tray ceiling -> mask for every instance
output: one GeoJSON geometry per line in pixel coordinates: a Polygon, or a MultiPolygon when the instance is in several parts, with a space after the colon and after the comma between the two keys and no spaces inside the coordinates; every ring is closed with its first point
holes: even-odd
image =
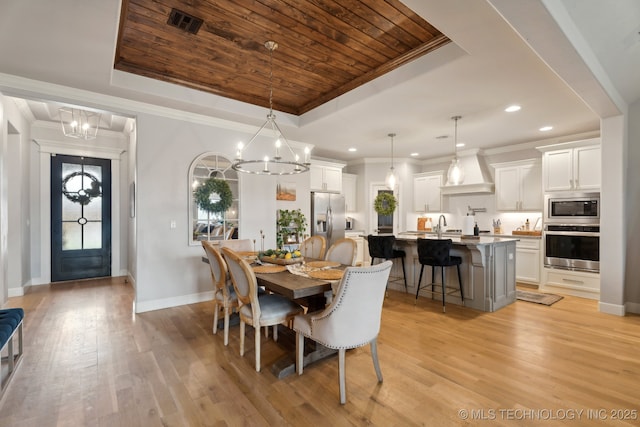
{"type": "Polygon", "coordinates": [[[300,115],[437,48],[451,41],[430,24],[397,0],[239,0],[233,1],[123,0],[114,67],[122,71],[177,84],[260,106],[269,107],[270,68],[269,50],[263,44],[271,39],[280,45],[273,53],[273,109],[300,115]],[[186,15],[176,15],[176,11],[186,15]]]}

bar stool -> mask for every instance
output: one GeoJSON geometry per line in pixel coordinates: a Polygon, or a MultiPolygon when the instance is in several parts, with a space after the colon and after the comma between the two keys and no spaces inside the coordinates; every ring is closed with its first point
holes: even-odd
{"type": "Polygon", "coordinates": [[[416,304],[418,298],[424,266],[428,265],[432,267],[431,291],[433,297],[435,281],[435,267],[441,267],[442,290],[442,296],[443,312],[445,312],[445,298],[446,294],[445,267],[456,266],[460,290],[461,299],[464,305],[464,297],[462,281],[460,271],[460,265],[462,262],[462,258],[458,256],[451,256],[450,252],[452,245],[452,239],[427,239],[417,238],[417,244],[418,256],[421,267],[416,294],[416,304]]]}
{"type": "Polygon", "coordinates": [[[395,236],[391,235],[381,236],[368,235],[367,237],[370,257],[371,257],[371,265],[374,265],[374,259],[379,258],[385,260],[392,260],[396,258],[401,258],[405,291],[408,292],[404,260],[406,254],[404,250],[394,249],[395,236]]]}

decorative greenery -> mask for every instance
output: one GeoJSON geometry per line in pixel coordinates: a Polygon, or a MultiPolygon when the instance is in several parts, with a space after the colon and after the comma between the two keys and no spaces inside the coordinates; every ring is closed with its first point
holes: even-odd
{"type": "Polygon", "coordinates": [[[380,192],[377,196],[374,201],[374,209],[378,214],[383,215],[392,215],[396,208],[397,202],[393,194],[386,192],[380,192]]]}
{"type": "MultiPolygon", "coordinates": [[[[83,206],[89,204],[92,199],[101,195],[101,182],[94,176],[87,172],[73,172],[65,177],[62,183],[62,192],[66,198],[75,203],[79,203],[83,206]],[[70,181],[77,181],[73,178],[80,177],[88,177],[91,181],[90,188],[81,188],[77,191],[69,191],[67,187],[70,181]]],[[[85,181],[80,178],[81,182],[85,181]]]]}
{"type": "Polygon", "coordinates": [[[296,235],[298,241],[300,240],[300,236],[306,231],[307,223],[305,216],[300,209],[295,210],[279,210],[278,217],[276,221],[277,231],[276,239],[278,248],[282,248],[285,241],[285,237],[294,234],[296,235]]]}
{"type": "Polygon", "coordinates": [[[232,204],[232,192],[227,182],[226,181],[214,178],[210,178],[194,192],[194,197],[198,205],[201,209],[210,213],[222,213],[228,210],[232,204]],[[210,199],[213,192],[219,196],[219,200],[214,202],[210,199]]]}

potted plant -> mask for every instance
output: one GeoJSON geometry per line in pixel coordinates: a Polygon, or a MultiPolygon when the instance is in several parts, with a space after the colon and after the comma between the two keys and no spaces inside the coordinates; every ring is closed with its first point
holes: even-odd
{"type": "Polygon", "coordinates": [[[294,237],[296,243],[300,242],[300,236],[306,231],[307,223],[306,218],[300,209],[292,210],[281,210],[278,211],[278,215],[276,223],[277,231],[276,237],[277,247],[281,249],[286,242],[291,242],[290,236],[294,237]]]}

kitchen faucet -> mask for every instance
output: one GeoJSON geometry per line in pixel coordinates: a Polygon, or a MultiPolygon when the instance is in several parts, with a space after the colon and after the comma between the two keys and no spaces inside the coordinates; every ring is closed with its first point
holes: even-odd
{"type": "Polygon", "coordinates": [[[446,217],[442,214],[441,214],[438,219],[438,222],[436,230],[438,239],[442,239],[442,228],[443,226],[447,226],[446,217]],[[443,223],[441,226],[441,219],[443,223]]]}

